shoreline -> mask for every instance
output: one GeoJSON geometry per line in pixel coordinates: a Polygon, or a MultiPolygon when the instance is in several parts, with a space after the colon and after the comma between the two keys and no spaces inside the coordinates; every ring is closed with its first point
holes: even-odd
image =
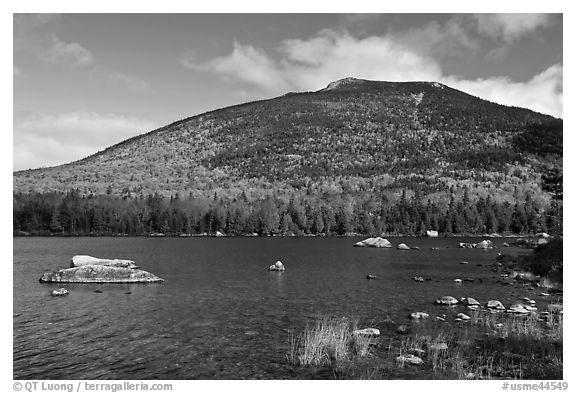
{"type": "Polygon", "coordinates": [[[495,236],[494,234],[475,234],[471,233],[451,234],[440,234],[436,237],[432,237],[424,235],[387,234],[373,235],[354,233],[342,235],[332,234],[328,235],[324,234],[288,234],[284,235],[278,234],[271,235],[249,234],[235,234],[231,235],[223,234],[210,234],[206,233],[198,234],[165,234],[161,233],[139,234],[107,233],[51,233],[35,232],[13,231],[13,238],[20,237],[120,237],[130,237],[191,238],[220,238],[224,237],[229,238],[248,238],[252,237],[263,238],[299,238],[318,237],[341,238],[354,238],[363,237],[367,238],[375,236],[394,238],[483,238],[496,239],[501,238],[505,239],[528,238],[547,238],[540,233],[536,234],[508,234],[495,236]]]}

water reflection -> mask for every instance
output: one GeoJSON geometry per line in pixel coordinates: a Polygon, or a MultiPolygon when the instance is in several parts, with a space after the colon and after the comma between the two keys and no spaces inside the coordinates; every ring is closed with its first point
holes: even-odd
{"type": "Polygon", "coordinates": [[[269,285],[270,289],[280,297],[284,298],[286,295],[284,288],[284,277],[285,271],[269,271],[269,285]]]}

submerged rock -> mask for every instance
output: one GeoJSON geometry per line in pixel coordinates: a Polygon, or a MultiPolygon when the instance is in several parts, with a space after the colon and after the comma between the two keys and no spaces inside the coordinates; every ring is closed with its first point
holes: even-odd
{"type": "Polygon", "coordinates": [[[375,237],[377,238],[369,238],[356,243],[354,246],[357,247],[365,247],[386,248],[391,248],[392,244],[386,239],[379,237],[375,237]]]}
{"type": "Polygon", "coordinates": [[[406,325],[400,325],[399,327],[398,325],[396,332],[399,334],[409,334],[410,332],[410,327],[406,325]]]}
{"type": "Polygon", "coordinates": [[[83,266],[60,270],[57,272],[52,272],[44,273],[40,279],[39,282],[64,283],[148,283],[163,282],[164,280],[151,273],[142,270],[108,266],[94,265],[83,266]]]}
{"type": "Polygon", "coordinates": [[[52,296],[64,296],[69,294],[69,292],[67,289],[63,288],[58,288],[60,289],[53,290],[51,293],[52,296]]]}
{"type": "Polygon", "coordinates": [[[72,258],[70,266],[73,267],[77,267],[91,265],[96,265],[117,267],[122,268],[137,269],[139,268],[134,261],[128,260],[114,259],[110,259],[96,258],[91,256],[85,255],[77,255],[72,258]]]}
{"type": "Polygon", "coordinates": [[[286,269],[281,261],[277,261],[277,262],[269,267],[269,271],[283,271],[286,269]]]}

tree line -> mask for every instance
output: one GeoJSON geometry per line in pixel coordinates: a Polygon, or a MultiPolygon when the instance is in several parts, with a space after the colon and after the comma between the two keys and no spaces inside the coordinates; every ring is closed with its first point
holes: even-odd
{"type": "Polygon", "coordinates": [[[353,234],[372,235],[400,235],[413,236],[424,235],[427,230],[435,230],[444,235],[468,234],[475,235],[490,233],[511,234],[557,233],[562,231],[561,213],[562,201],[554,198],[549,206],[543,207],[534,202],[529,193],[515,203],[495,201],[492,197],[471,199],[466,191],[458,201],[452,194],[446,204],[440,205],[415,194],[410,196],[404,191],[397,200],[374,196],[366,199],[344,194],[333,196],[298,196],[272,195],[252,201],[243,194],[237,198],[207,197],[173,195],[167,198],[157,193],[150,195],[81,195],[76,189],[63,193],[13,193],[13,234],[53,235],[146,235],[159,232],[168,235],[191,234],[214,234],[218,231],[228,235],[258,234],[263,235],[321,235],[332,236],[353,234]]]}

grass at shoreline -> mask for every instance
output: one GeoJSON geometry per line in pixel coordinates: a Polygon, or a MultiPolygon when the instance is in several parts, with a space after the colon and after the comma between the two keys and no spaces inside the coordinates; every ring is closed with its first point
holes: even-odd
{"type": "Polygon", "coordinates": [[[351,333],[358,325],[358,321],[345,318],[324,318],[309,326],[297,337],[292,337],[292,346],[288,361],[298,367],[313,367],[332,370],[326,376],[337,379],[545,379],[563,379],[563,316],[560,305],[554,305],[544,317],[537,314],[519,315],[504,313],[493,313],[483,310],[472,312],[470,321],[452,324],[430,320],[411,323],[411,333],[407,335],[391,334],[375,337],[364,338],[364,343],[351,333]],[[421,359],[421,364],[410,364],[413,355],[421,359]]]}

